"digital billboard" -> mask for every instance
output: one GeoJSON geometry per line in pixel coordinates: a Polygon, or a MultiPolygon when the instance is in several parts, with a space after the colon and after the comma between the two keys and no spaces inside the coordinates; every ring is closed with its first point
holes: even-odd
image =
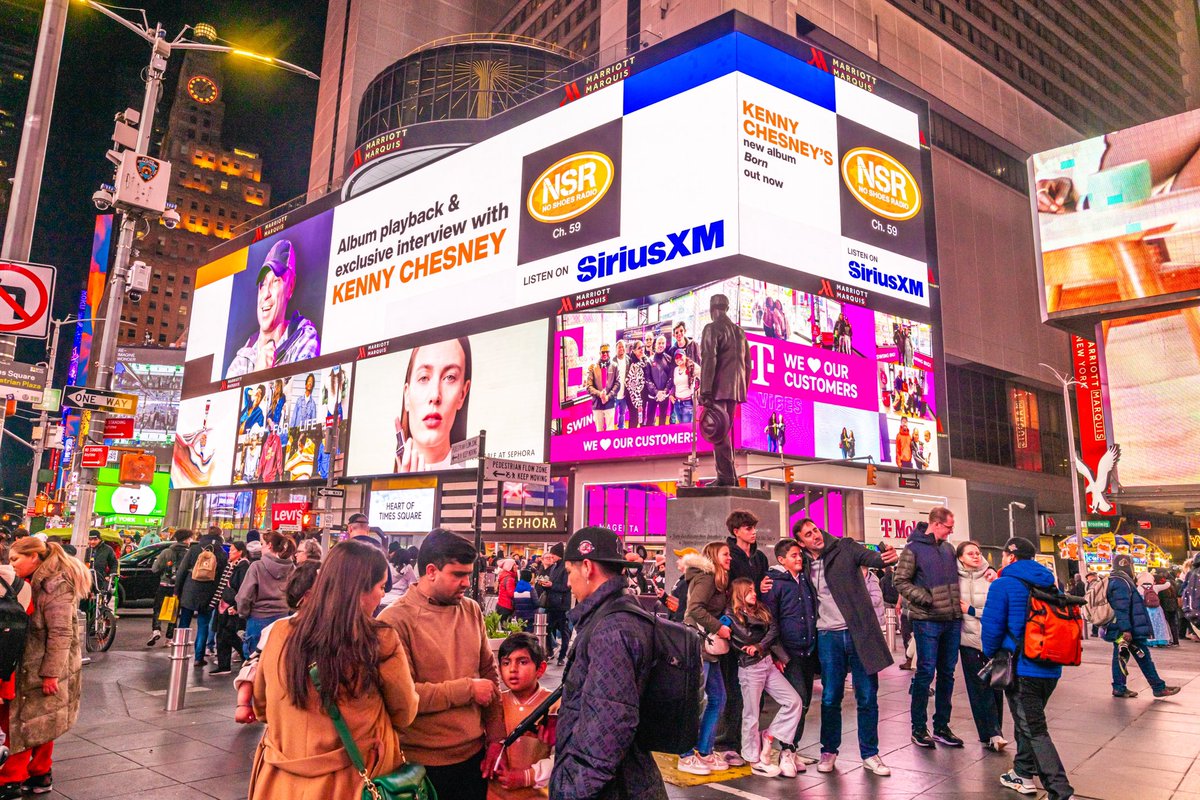
{"type": "MultiPolygon", "coordinates": [[[[738,432],[744,447],[806,454],[850,451],[916,469],[940,469],[934,431],[936,362],[940,357],[934,275],[936,271],[926,107],[922,101],[871,78],[846,79],[799,41],[786,53],[739,30],[697,29],[694,40],[642,56],[624,78],[557,105],[543,102],[495,118],[495,135],[335,206],[299,210],[215,251],[218,258],[198,271],[179,428],[191,444],[176,448],[174,463],[189,485],[224,486],[247,475],[245,447],[266,447],[270,433],[240,431],[244,409],[271,403],[272,387],[282,380],[287,395],[299,375],[354,363],[344,474],[374,476],[450,469],[450,445],[486,429],[489,455],[527,460],[571,461],[686,452],[692,445],[696,408],[687,386],[704,367],[694,351],[677,386],[673,363],[642,374],[655,382],[633,433],[626,415],[594,415],[586,382],[600,340],[671,352],[678,321],[694,339],[708,320],[708,295],[725,287],[765,369],[738,432]],[[793,426],[783,439],[767,433],[775,419],[793,426]]],[[[285,466],[262,475],[262,457],[250,461],[258,483],[316,478],[320,470],[290,475],[285,466]]]]}
{"type": "Polygon", "coordinates": [[[1200,293],[1200,112],[1195,110],[1036,154],[1030,160],[1035,221],[1040,249],[1044,316],[1050,319],[1086,315],[1130,313],[1151,304],[1194,298],[1200,293]]]}
{"type": "Polygon", "coordinates": [[[103,515],[131,515],[140,517],[151,516],[161,517],[167,513],[170,476],[162,471],[155,474],[151,484],[120,484],[118,468],[101,468],[98,472],[98,484],[95,505],[95,512],[103,515]]]}
{"type": "Polygon", "coordinates": [[[172,446],[183,384],[184,362],[184,351],[176,348],[161,348],[119,347],[113,378],[113,391],[138,396],[138,405],[134,420],[134,437],[129,440],[114,440],[115,444],[123,445],[172,446]]]}

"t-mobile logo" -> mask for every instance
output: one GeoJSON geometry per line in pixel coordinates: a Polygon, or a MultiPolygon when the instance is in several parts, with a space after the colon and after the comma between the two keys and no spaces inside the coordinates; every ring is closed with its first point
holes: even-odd
{"type": "Polygon", "coordinates": [[[775,366],[773,360],[775,347],[770,344],[754,341],[747,342],[752,351],[753,376],[750,382],[754,385],[765,387],[770,387],[770,382],[765,378],[775,372],[775,366]]]}

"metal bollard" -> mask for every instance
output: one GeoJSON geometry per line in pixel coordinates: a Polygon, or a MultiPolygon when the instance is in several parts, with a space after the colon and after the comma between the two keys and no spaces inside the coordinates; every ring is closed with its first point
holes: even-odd
{"type": "Polygon", "coordinates": [[[171,645],[169,686],[166,697],[166,711],[171,712],[180,710],[184,707],[188,676],[190,664],[193,659],[193,630],[189,627],[176,629],[171,645]]]}
{"type": "Polygon", "coordinates": [[[544,611],[540,610],[535,613],[534,622],[532,633],[538,640],[541,644],[544,652],[548,652],[547,629],[547,616],[544,611]]]}
{"type": "Polygon", "coordinates": [[[890,651],[896,650],[896,637],[898,629],[898,622],[896,613],[894,608],[888,608],[885,610],[884,627],[884,634],[890,651]]]}
{"type": "Polygon", "coordinates": [[[77,624],[79,632],[81,659],[81,664],[86,665],[92,662],[91,657],[87,655],[88,651],[87,644],[87,615],[85,611],[81,610],[77,610],[77,624]]]}

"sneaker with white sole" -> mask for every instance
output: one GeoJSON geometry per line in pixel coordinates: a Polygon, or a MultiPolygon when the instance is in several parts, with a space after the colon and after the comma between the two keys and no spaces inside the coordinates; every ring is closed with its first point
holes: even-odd
{"type": "Polygon", "coordinates": [[[716,755],[722,757],[727,765],[733,767],[744,766],[747,762],[737,751],[729,750],[716,755]]]}
{"type": "Polygon", "coordinates": [[[998,735],[990,738],[985,746],[990,750],[994,752],[1002,752],[1009,742],[1002,737],[998,735]]]}
{"type": "Polygon", "coordinates": [[[759,761],[750,766],[753,774],[766,777],[775,777],[779,776],[781,772],[781,768],[769,762],[759,761]]]}
{"type": "Polygon", "coordinates": [[[1010,770],[999,777],[1000,783],[1004,786],[1025,795],[1036,795],[1038,790],[1032,779],[1023,777],[1016,774],[1015,771],[1010,770]]]}
{"type": "MultiPolygon", "coordinates": [[[[782,750],[780,754],[779,761],[780,774],[784,777],[793,778],[797,776],[798,771],[793,752],[786,750],[782,750]]],[[[799,769],[803,770],[803,764],[799,769]]]]}
{"type": "Polygon", "coordinates": [[[708,776],[712,772],[697,753],[694,750],[693,753],[684,757],[680,757],[676,769],[680,772],[701,776],[708,776]]]}
{"type": "Polygon", "coordinates": [[[147,647],[151,647],[155,645],[162,637],[162,632],[158,630],[154,630],[146,644],[147,647]]]}
{"type": "Polygon", "coordinates": [[[709,770],[712,773],[727,771],[731,766],[725,757],[718,753],[714,752],[706,756],[700,755],[698,757],[701,761],[709,770]]]}
{"type": "Polygon", "coordinates": [[[867,758],[863,762],[863,768],[879,776],[889,776],[892,774],[890,769],[877,754],[867,758]]]}
{"type": "Polygon", "coordinates": [[[833,753],[828,753],[822,752],[817,767],[818,772],[823,773],[829,773],[833,772],[836,764],[837,754],[833,753]]]}
{"type": "Polygon", "coordinates": [[[774,747],[775,739],[771,733],[763,731],[760,736],[761,747],[760,754],[760,759],[770,760],[774,747]]]}

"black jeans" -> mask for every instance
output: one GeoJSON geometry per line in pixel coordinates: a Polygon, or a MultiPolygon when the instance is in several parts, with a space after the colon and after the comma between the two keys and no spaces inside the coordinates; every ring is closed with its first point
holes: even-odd
{"type": "Polygon", "coordinates": [[[718,658],[725,689],[726,699],[725,707],[717,731],[717,749],[730,750],[740,753],[742,749],[741,734],[741,726],[743,703],[738,674],[738,652],[732,651],[718,658]]]}
{"type": "MultiPolygon", "coordinates": [[[[163,622],[158,618],[165,598],[173,595],[174,591],[173,586],[160,586],[156,590],[154,599],[152,617],[152,631],[162,631],[163,622]]],[[[169,638],[173,636],[175,627],[174,623],[168,623],[166,627],[166,636],[169,638]]]]}
{"type": "Polygon", "coordinates": [[[487,781],[483,779],[481,771],[482,761],[485,751],[481,750],[467,760],[456,764],[441,766],[426,766],[426,772],[436,791],[439,798],[453,798],[453,800],[487,800],[487,781]]]}
{"type": "Polygon", "coordinates": [[[241,621],[237,614],[227,614],[216,613],[214,619],[214,626],[216,633],[216,670],[221,671],[231,670],[232,656],[235,650],[241,651],[242,641],[237,634],[241,621]]]}
{"type": "Polygon", "coordinates": [[[994,736],[1002,736],[1003,704],[1003,691],[987,686],[978,674],[988,660],[980,650],[965,646],[960,646],[960,658],[972,713],[980,742],[986,743],[994,736]]]}
{"type": "MultiPolygon", "coordinates": [[[[784,672],[784,676],[799,695],[801,699],[803,708],[792,744],[792,749],[798,749],[804,733],[805,721],[812,699],[814,679],[820,670],[819,658],[814,648],[814,652],[806,656],[790,658],[784,672]]],[[[786,748],[788,743],[780,743],[786,748]]]]}
{"type": "Polygon", "coordinates": [[[547,610],[547,636],[548,640],[546,657],[549,661],[553,656],[554,647],[556,642],[558,643],[558,661],[565,661],[571,636],[571,627],[565,610],[547,610]]]}
{"type": "Polygon", "coordinates": [[[1017,750],[1014,760],[1014,770],[1018,776],[1031,779],[1037,775],[1048,793],[1048,800],[1064,800],[1073,796],[1074,791],[1067,778],[1065,769],[1049,735],[1045,711],[1049,699],[1057,685],[1058,679],[1026,677],[1018,676],[1005,692],[1013,718],[1017,750]]]}

